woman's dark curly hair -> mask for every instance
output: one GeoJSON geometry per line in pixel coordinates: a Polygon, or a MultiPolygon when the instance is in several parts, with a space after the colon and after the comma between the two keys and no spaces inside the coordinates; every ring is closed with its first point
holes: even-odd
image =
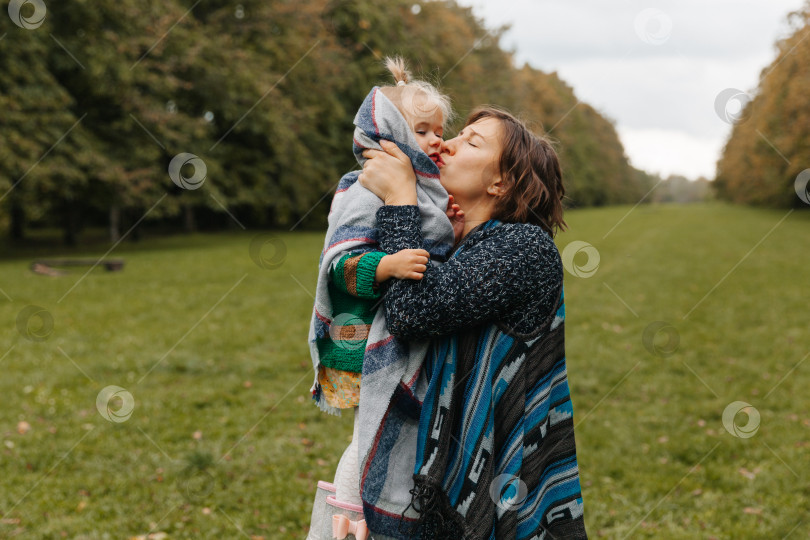
{"type": "Polygon", "coordinates": [[[565,193],[559,161],[555,151],[548,140],[531,132],[525,124],[506,111],[490,106],[486,106],[474,110],[467,119],[466,126],[484,118],[493,118],[500,121],[502,150],[499,160],[499,169],[505,191],[497,200],[494,211],[493,218],[506,222],[537,224],[554,237],[559,230],[566,231],[567,225],[563,218],[562,199],[565,193]]]}

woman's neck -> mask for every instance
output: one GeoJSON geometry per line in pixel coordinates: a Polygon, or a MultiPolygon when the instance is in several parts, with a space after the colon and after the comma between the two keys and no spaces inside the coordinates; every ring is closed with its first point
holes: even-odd
{"type": "Polygon", "coordinates": [[[481,220],[471,221],[469,220],[465,221],[465,224],[462,235],[462,239],[467,236],[469,232],[470,232],[476,227],[489,220],[487,219],[482,221],[481,220]]]}
{"type": "Polygon", "coordinates": [[[464,212],[465,221],[462,238],[466,236],[470,231],[479,225],[492,219],[494,210],[492,202],[493,201],[487,200],[467,205],[469,210],[460,202],[458,203],[460,207],[464,212]]]}

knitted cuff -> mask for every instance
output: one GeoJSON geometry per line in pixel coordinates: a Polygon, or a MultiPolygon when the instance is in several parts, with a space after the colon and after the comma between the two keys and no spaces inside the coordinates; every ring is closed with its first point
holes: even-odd
{"type": "Polygon", "coordinates": [[[375,290],[374,285],[377,267],[383,257],[387,254],[380,251],[374,251],[363,255],[359,260],[357,267],[357,277],[356,282],[357,296],[364,298],[378,298],[382,295],[379,290],[375,290]]]}
{"type": "Polygon", "coordinates": [[[415,205],[392,205],[379,207],[376,214],[380,249],[388,254],[393,254],[404,249],[421,249],[423,245],[419,208],[415,205]]]}

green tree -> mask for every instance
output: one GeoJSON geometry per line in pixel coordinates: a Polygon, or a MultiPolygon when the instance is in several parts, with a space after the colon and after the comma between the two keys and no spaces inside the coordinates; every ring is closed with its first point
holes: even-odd
{"type": "Polygon", "coordinates": [[[761,72],[758,89],[734,127],[718,164],[715,186],[718,196],[733,202],[764,206],[781,207],[800,206],[804,203],[795,195],[794,182],[799,173],[810,166],[807,159],[810,150],[810,39],[810,1],[801,11],[791,14],[789,19],[794,29],[792,35],[778,42],[778,54],[775,60],[761,72]]]}
{"type": "MultiPolygon", "coordinates": [[[[243,0],[238,6],[222,0],[118,0],[48,4],[47,17],[38,29],[21,29],[5,19],[0,47],[0,103],[8,113],[0,119],[0,156],[6,166],[0,173],[0,221],[14,237],[21,237],[27,224],[63,227],[67,242],[76,242],[83,223],[109,225],[112,241],[142,219],[181,229],[234,226],[225,209],[247,226],[324,226],[331,194],[341,174],[357,166],[351,151],[352,120],[359,104],[373,85],[390,83],[381,58],[402,54],[421,78],[432,81],[451,96],[458,116],[447,133],[451,136],[474,106],[490,102],[516,112],[540,134],[551,133],[563,161],[570,205],[598,205],[637,201],[648,190],[649,178],[629,165],[612,122],[579,100],[560,77],[527,67],[515,68],[512,54],[499,45],[504,28],[488,29],[467,9],[450,0],[243,0]],[[200,190],[181,189],[173,184],[166,169],[181,152],[199,156],[208,174],[200,190]]],[[[187,176],[197,171],[187,164],[181,171],[187,176]]]]}

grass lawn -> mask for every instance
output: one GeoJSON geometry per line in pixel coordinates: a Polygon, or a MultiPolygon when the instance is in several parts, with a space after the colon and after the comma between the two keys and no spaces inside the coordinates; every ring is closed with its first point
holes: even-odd
{"type": "MultiPolygon", "coordinates": [[[[306,339],[322,233],[234,233],[167,237],[120,245],[109,255],[127,260],[123,272],[79,269],[59,278],[30,273],[31,256],[0,261],[0,317],[6,322],[0,335],[0,396],[0,538],[126,538],[161,532],[172,538],[305,538],[315,481],[330,478],[351,433],[351,418],[327,416],[310,403],[311,366],[306,339]],[[111,400],[112,422],[97,411],[97,395],[112,384],[131,394],[134,405],[130,418],[115,417],[129,406],[125,393],[111,400]],[[251,257],[251,241],[266,239],[263,268],[251,257]]],[[[810,533],[810,379],[808,316],[810,213],[750,209],[717,204],[620,207],[569,211],[570,230],[556,238],[561,251],[574,240],[589,243],[599,255],[599,266],[590,277],[575,277],[588,271],[588,248],[569,258],[572,273],[566,273],[567,351],[587,526],[592,538],[807,538],[810,533]],[[723,411],[734,401],[746,402],[757,430],[734,437],[723,424],[723,411]]],[[[731,419],[742,428],[750,417],[742,412],[731,419]]],[[[74,255],[103,255],[108,246],[74,255]]]]}

